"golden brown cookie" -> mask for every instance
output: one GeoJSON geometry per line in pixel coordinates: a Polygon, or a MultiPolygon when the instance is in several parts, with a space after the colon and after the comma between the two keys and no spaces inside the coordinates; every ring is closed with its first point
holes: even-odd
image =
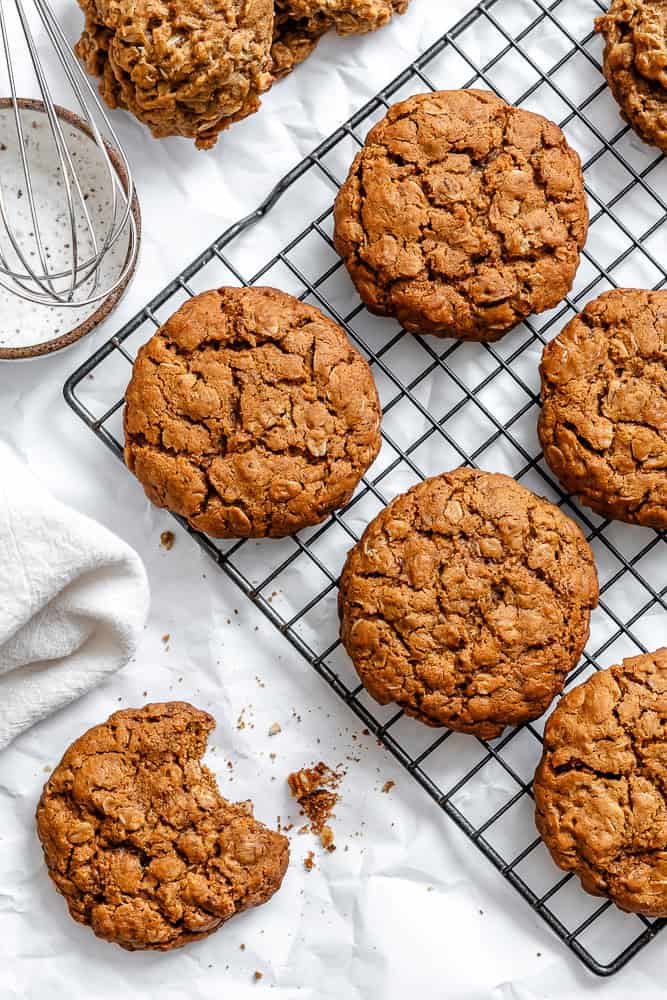
{"type": "Polygon", "coordinates": [[[544,350],[541,367],[543,407],[539,422],[539,435],[546,459],[566,491],[579,495],[583,503],[605,517],[657,528],[667,528],[667,292],[620,289],[604,293],[585,307],[544,350]]]}
{"type": "Polygon", "coordinates": [[[276,79],[286,76],[314,50],[323,34],[333,28],[341,35],[358,34],[374,31],[385,25],[395,13],[403,14],[407,9],[410,0],[276,0],[275,9],[274,39],[272,48],[273,74],[276,79]]]}
{"type": "Polygon", "coordinates": [[[389,22],[395,13],[402,14],[408,9],[409,0],[277,0],[279,6],[292,17],[308,21],[314,25],[325,22],[341,35],[365,33],[377,30],[389,22]]]}
{"type": "Polygon", "coordinates": [[[588,636],[590,610],[597,605],[598,585],[592,553],[578,527],[556,507],[506,476],[461,468],[423,482],[395,500],[378,515],[349,554],[340,583],[341,638],[367,690],[381,704],[394,702],[418,720],[491,739],[507,727],[540,717],[563,685],[567,674],[577,663],[588,636]]]}
{"type": "Polygon", "coordinates": [[[125,424],[125,460],[153,503],[187,518],[192,526],[215,537],[280,537],[318,523],[347,502],[379,451],[381,410],[369,365],[350,343],[343,330],[315,308],[272,288],[224,288],[200,294],[184,304],[139,352],[126,395],[125,424]]]}
{"type": "Polygon", "coordinates": [[[621,664],[599,672],[563,697],[546,724],[543,756],[534,779],[537,827],[558,867],[575,873],[588,893],[609,897],[621,909],[656,917],[667,917],[667,648],[626,659],[621,664]]]}
{"type": "Polygon", "coordinates": [[[101,77],[100,91],[108,106],[126,108],[149,127],[156,138],[174,135],[194,138],[199,149],[215,146],[219,132],[258,109],[260,96],[272,83],[270,50],[273,30],[273,0],[180,0],[174,4],[161,0],[148,0],[140,5],[128,0],[79,0],[87,21],[76,51],[90,73],[101,77]]]}
{"type": "Polygon", "coordinates": [[[293,69],[307,58],[314,50],[323,34],[327,32],[331,26],[329,19],[324,17],[296,17],[289,13],[289,0],[276,0],[273,44],[271,49],[273,77],[278,80],[290,74],[293,69]]]}
{"type": "Polygon", "coordinates": [[[667,152],[667,0],[612,0],[608,13],[596,20],[596,28],[605,38],[603,65],[605,76],[623,116],[645,142],[667,152]]]}
{"type": "Polygon", "coordinates": [[[267,901],[280,886],[288,863],[288,841],[253,818],[251,802],[231,803],[220,796],[213,773],[201,763],[208,736],[216,724],[210,715],[184,702],[171,702],[115,712],[106,722],[90,729],[70,746],[45,785],[37,810],[37,828],[49,874],[76,921],[90,926],[96,935],[130,950],[145,949],[168,950],[209,935],[237,913],[267,901]]]}
{"type": "Polygon", "coordinates": [[[335,208],[335,243],[365,304],[374,313],[396,316],[408,330],[477,341],[494,341],[530,314],[556,306],[570,289],[587,233],[588,217],[580,161],[557,125],[536,114],[513,107],[487,91],[461,90],[417,95],[391,108],[385,118],[372,129],[338,196],[335,208]]]}

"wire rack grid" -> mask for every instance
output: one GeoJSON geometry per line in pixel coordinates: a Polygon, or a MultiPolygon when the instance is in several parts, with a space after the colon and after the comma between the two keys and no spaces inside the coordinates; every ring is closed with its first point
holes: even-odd
{"type": "Polygon", "coordinates": [[[595,554],[601,585],[601,604],[593,616],[587,650],[567,683],[580,682],[596,669],[660,644],[655,638],[665,631],[664,534],[603,521],[564,495],[543,462],[536,431],[539,400],[538,366],[542,348],[589,299],[612,286],[662,287],[667,280],[664,264],[667,160],[641,142],[623,125],[601,75],[599,39],[593,34],[593,19],[606,8],[597,0],[485,0],[285,177],[258,210],[228,230],[69,378],[64,391],[69,404],[121,461],[123,396],[136,350],[188,295],[223,285],[272,284],[320,307],[342,325],[371,363],[383,404],[383,448],[348,506],[317,527],[282,541],[217,542],[182,525],[303,656],[587,967],[601,976],[617,972],[661,930],[665,922],[628,914],[583,892],[577,880],[556,870],[534,828],[531,781],[541,750],[542,720],[510,731],[491,743],[418,725],[400,712],[376,705],[365,693],[338,639],[337,580],[347,551],[373,516],[396,495],[424,477],[463,464],[505,472],[562,506],[581,524],[595,554]],[[556,309],[526,321],[495,345],[465,344],[406,334],[395,321],[372,317],[361,305],[332,244],[332,203],[357,148],[391,103],[423,90],[473,86],[494,90],[505,99],[558,120],[582,158],[591,219],[589,238],[572,292],[556,309]]]}

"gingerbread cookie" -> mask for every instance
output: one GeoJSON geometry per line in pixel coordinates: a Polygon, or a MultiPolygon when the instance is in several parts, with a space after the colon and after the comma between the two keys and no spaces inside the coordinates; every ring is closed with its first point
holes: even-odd
{"type": "Polygon", "coordinates": [[[108,106],[126,108],[149,127],[156,138],[175,135],[193,138],[200,149],[215,146],[219,132],[258,109],[260,96],[272,83],[270,51],[274,19],[273,0],[177,0],[176,4],[159,0],[149,0],[139,5],[130,0],[79,0],[87,21],[76,51],[90,73],[101,77],[100,91],[108,106]]]}
{"type": "Polygon", "coordinates": [[[604,36],[605,42],[603,65],[605,76],[624,117],[643,141],[667,153],[667,0],[612,0],[608,13],[596,19],[596,30],[604,36]]]}
{"type": "Polygon", "coordinates": [[[382,704],[394,702],[418,720],[491,739],[499,735],[505,727],[538,718],[562,689],[567,673],[577,664],[588,635],[590,611],[597,604],[598,584],[592,553],[578,527],[556,507],[506,476],[462,468],[423,482],[395,500],[373,520],[348,556],[340,584],[339,604],[342,640],[368,692],[382,704]]]}
{"type": "Polygon", "coordinates": [[[170,950],[211,934],[236,913],[268,901],[280,886],[288,863],[288,841],[253,818],[251,802],[231,803],[220,796],[213,773],[201,763],[208,736],[216,724],[210,715],[180,701],[115,712],[106,722],[89,730],[71,745],[45,785],[37,810],[37,828],[51,879],[66,900],[71,916],[102,938],[130,949],[170,950]]]}
{"type": "Polygon", "coordinates": [[[381,409],[369,365],[353,347],[342,329],[317,310],[282,292],[268,288],[225,288],[198,295],[183,305],[139,352],[126,395],[125,426],[125,460],[152,502],[188,519],[192,527],[216,537],[281,537],[322,521],[334,510],[344,505],[379,451],[381,409]]]}
{"type": "Polygon", "coordinates": [[[578,495],[585,504],[604,517],[657,528],[667,528],[667,291],[655,292],[621,289],[604,293],[585,307],[545,349],[541,366],[543,407],[539,422],[539,434],[545,458],[567,491],[578,495]]]}
{"type": "Polygon", "coordinates": [[[335,208],[335,243],[365,304],[374,313],[396,316],[407,329],[467,340],[494,341],[530,314],[555,307],[570,290],[587,232],[588,217],[580,160],[557,125],[536,114],[510,106],[488,91],[461,90],[417,95],[391,108],[385,118],[371,131],[338,196],[335,208]]]}
{"type": "Polygon", "coordinates": [[[547,722],[544,737],[544,752],[534,780],[537,826],[557,866],[575,873],[588,893],[609,897],[621,909],[656,917],[667,917],[667,648],[654,652],[626,659],[621,664],[597,673],[563,697],[547,722]]]}

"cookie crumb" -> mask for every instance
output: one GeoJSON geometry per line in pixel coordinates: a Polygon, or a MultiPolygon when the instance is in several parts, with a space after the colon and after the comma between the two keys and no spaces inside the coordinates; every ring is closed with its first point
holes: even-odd
{"type": "Polygon", "coordinates": [[[170,633],[164,633],[162,637],[162,641],[165,645],[166,644],[170,641],[170,633]]]}
{"type": "Polygon", "coordinates": [[[333,810],[340,798],[337,789],[344,775],[343,770],[335,771],[323,762],[320,761],[315,767],[301,769],[288,775],[288,782],[292,795],[298,802],[309,823],[299,829],[299,833],[311,832],[319,836],[323,847],[329,851],[335,850],[333,831],[328,824],[333,814],[333,810]]]}
{"type": "Polygon", "coordinates": [[[171,531],[163,531],[160,536],[160,541],[161,547],[168,551],[172,550],[175,540],[175,534],[171,531]]]}
{"type": "Polygon", "coordinates": [[[270,727],[268,731],[268,736],[274,736],[278,734],[282,731],[280,725],[275,721],[270,727]]]}
{"type": "Polygon", "coordinates": [[[332,829],[328,825],[324,825],[320,833],[320,841],[325,849],[331,852],[336,849],[334,842],[334,835],[332,829]]]}
{"type": "Polygon", "coordinates": [[[239,947],[240,947],[240,950],[244,951],[246,947],[245,943],[241,943],[239,947]]]}
{"type": "Polygon", "coordinates": [[[387,780],[384,784],[382,788],[382,793],[388,794],[395,786],[395,781],[391,780],[387,780]]]}
{"type": "Polygon", "coordinates": [[[254,977],[253,977],[256,982],[262,979],[263,978],[263,974],[261,971],[257,970],[254,973],[254,977]]]}
{"type": "Polygon", "coordinates": [[[304,867],[307,871],[311,871],[315,867],[314,858],[314,851],[309,851],[304,860],[304,867]]]}

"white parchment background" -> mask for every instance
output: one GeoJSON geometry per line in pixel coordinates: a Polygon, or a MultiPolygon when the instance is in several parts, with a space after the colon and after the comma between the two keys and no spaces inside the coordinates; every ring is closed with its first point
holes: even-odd
{"type": "MultiPolygon", "coordinates": [[[[611,981],[591,977],[449,821],[356,723],[356,719],[187,537],[180,534],[171,553],[159,548],[160,531],[174,526],[168,516],[149,508],[139,487],[67,409],[60,392],[67,375],[230,223],[256,206],[276,180],[474,4],[467,0],[413,0],[411,12],[375,36],[350,40],[328,38],[301,70],[265,97],[262,111],[224,135],[214,152],[204,154],[182,139],[156,142],[129,116],[114,117],[134,169],[144,220],[143,250],[136,279],[115,315],[85,342],[54,358],[0,367],[0,430],[58,497],[106,524],[134,545],[146,562],[152,587],[152,614],[136,662],[92,694],[33,729],[0,756],[0,1000],[11,998],[228,998],[263,997],[403,1000],[408,994],[422,998],[552,998],[664,996],[664,937],[611,981]],[[127,954],[73,923],[47,879],[33,827],[33,812],[44,779],[72,738],[119,707],[183,697],[214,713],[218,723],[209,756],[225,796],[255,799],[257,815],[266,822],[297,820],[284,783],[289,770],[318,759],[348,766],[335,826],[338,851],[325,856],[311,837],[292,834],[292,862],[282,890],[268,906],[237,918],[209,940],[171,954],[127,954]],[[316,853],[316,868],[308,874],[301,863],[310,848],[316,853]],[[389,795],[380,790],[389,778],[397,783],[389,795]],[[283,728],[278,736],[266,735],[275,721],[283,728]],[[243,709],[246,726],[236,728],[243,709]]],[[[70,38],[76,37],[82,19],[73,2],[53,3],[70,38]]]]}

